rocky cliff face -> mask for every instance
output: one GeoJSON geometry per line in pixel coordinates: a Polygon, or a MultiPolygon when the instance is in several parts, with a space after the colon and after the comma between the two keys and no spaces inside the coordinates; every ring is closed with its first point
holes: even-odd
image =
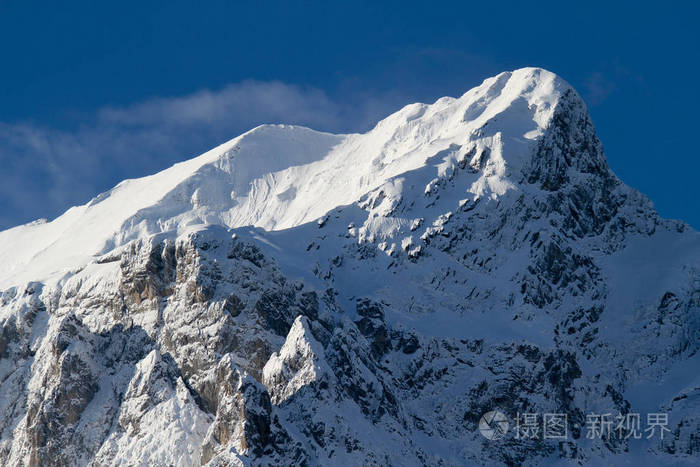
{"type": "Polygon", "coordinates": [[[129,181],[45,226],[25,226],[0,233],[0,240],[24,246],[32,239],[43,246],[28,253],[0,252],[9,264],[0,303],[0,458],[5,465],[515,465],[644,462],[693,465],[700,455],[699,369],[700,319],[700,235],[682,223],[660,219],[647,199],[619,181],[609,169],[583,102],[567,84],[545,70],[525,69],[493,78],[458,99],[442,99],[431,106],[409,105],[365,135],[334,136],[286,127],[263,127],[197,159],[143,181],[129,181]],[[663,412],[669,417],[665,437],[636,438],[626,426],[611,436],[588,439],[589,413],[634,413],[646,414],[663,412]],[[517,414],[566,414],[566,438],[513,436],[517,414]],[[498,409],[509,418],[509,431],[500,439],[487,439],[478,428],[483,413],[498,409]],[[94,231],[99,240],[73,246],[68,233],[91,229],[89,219],[105,219],[94,231]],[[115,211],[111,198],[131,201],[133,210],[115,211]]]}

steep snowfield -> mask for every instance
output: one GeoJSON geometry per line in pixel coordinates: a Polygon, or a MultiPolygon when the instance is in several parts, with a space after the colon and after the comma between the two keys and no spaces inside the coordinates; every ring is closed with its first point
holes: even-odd
{"type": "Polygon", "coordinates": [[[477,196],[498,196],[513,186],[506,176],[506,167],[518,171],[533,140],[541,134],[550,119],[558,98],[569,86],[554,74],[540,69],[528,68],[490,78],[458,99],[442,98],[432,105],[412,104],[385,119],[368,133],[339,136],[287,125],[262,125],[196,158],[176,165],[155,175],[123,182],[85,205],[72,208],[52,222],[29,224],[0,232],[0,261],[5,266],[0,274],[0,289],[31,280],[56,279],[87,264],[96,255],[101,255],[133,239],[164,231],[177,231],[194,224],[217,224],[235,227],[254,225],[269,230],[285,229],[314,220],[337,206],[350,204],[393,177],[424,166],[430,157],[455,145],[464,146],[489,132],[489,124],[498,131],[494,145],[499,154],[493,154],[490,172],[476,181],[470,191],[477,196]]]}
{"type": "Polygon", "coordinates": [[[443,98],[431,105],[411,104],[385,119],[367,134],[333,135],[286,125],[263,125],[198,157],[143,179],[129,180],[51,222],[26,224],[0,233],[0,386],[0,463],[11,465],[576,465],[696,465],[700,449],[700,235],[681,222],[661,219],[644,196],[623,184],[609,169],[583,101],[566,82],[546,70],[527,68],[494,76],[459,98],[443,98]],[[629,438],[586,439],[587,413],[668,413],[667,438],[629,438]],[[514,439],[512,424],[517,413],[567,413],[567,440],[514,439]],[[499,409],[511,420],[511,430],[503,440],[487,441],[477,429],[481,414],[499,409]]]}

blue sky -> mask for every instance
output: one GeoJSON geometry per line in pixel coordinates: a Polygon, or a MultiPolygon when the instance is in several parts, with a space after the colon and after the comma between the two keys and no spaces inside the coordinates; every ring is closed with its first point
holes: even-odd
{"type": "Polygon", "coordinates": [[[688,2],[409,2],[131,2],[44,2],[0,0],[0,229],[42,217],[53,218],[72,205],[81,204],[125,178],[143,176],[200,153],[260,123],[290,122],[328,131],[365,131],[382,117],[413,101],[431,102],[444,95],[458,96],[493,74],[525,66],[542,66],[566,78],[585,98],[612,168],[627,183],[649,196],[664,217],[679,218],[700,229],[700,163],[696,140],[700,94],[698,83],[700,40],[697,24],[700,8],[688,2]]]}

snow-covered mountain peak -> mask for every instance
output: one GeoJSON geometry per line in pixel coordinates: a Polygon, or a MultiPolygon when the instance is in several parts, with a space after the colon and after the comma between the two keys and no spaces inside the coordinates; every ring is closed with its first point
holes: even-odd
{"type": "Polygon", "coordinates": [[[0,233],[0,260],[7,266],[0,275],[0,288],[26,281],[60,276],[133,239],[165,231],[176,232],[194,224],[218,224],[230,227],[253,225],[269,230],[285,229],[315,220],[336,207],[353,203],[369,192],[388,182],[397,187],[403,174],[425,168],[425,185],[436,175],[443,175],[456,163],[467,161],[478,171],[467,190],[474,197],[495,197],[518,185],[520,172],[532,155],[535,142],[550,124],[559,101],[566,95],[585,111],[585,107],[570,86],[553,73],[537,68],[525,68],[490,78],[458,98],[441,98],[433,104],[412,104],[387,117],[365,134],[334,135],[292,125],[262,125],[202,155],[150,176],[126,181],[82,206],[72,208],[53,222],[20,226],[0,233]]]}
{"type": "Polygon", "coordinates": [[[0,232],[0,463],[4,465],[477,465],[607,465],[614,464],[697,465],[700,434],[698,362],[700,358],[700,234],[679,222],[661,220],[645,196],[626,186],[610,171],[583,101],[564,81],[543,69],[529,68],[498,75],[460,97],[404,107],[364,134],[334,135],[288,125],[262,125],[200,156],[148,177],[127,181],[51,222],[37,222],[0,232]],[[637,415],[668,415],[666,437],[635,436],[635,426],[614,424],[614,433],[591,438],[588,414],[637,415]],[[565,415],[556,439],[530,438],[519,429],[520,415],[565,415]],[[479,420],[492,411],[500,411],[511,427],[502,439],[490,439],[479,420]]]}

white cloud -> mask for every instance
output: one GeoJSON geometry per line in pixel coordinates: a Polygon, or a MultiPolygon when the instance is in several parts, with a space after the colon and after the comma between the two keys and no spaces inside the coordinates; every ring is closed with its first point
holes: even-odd
{"type": "Polygon", "coordinates": [[[303,88],[278,82],[245,81],[240,83],[229,85],[218,91],[203,90],[187,96],[170,98],[156,98],[124,108],[104,108],[98,114],[101,124],[152,126],[180,126],[220,124],[226,121],[230,123],[248,124],[252,121],[274,122],[280,120],[303,121],[309,125],[322,124],[330,118],[332,124],[337,124],[337,107],[324,92],[313,88],[303,88]]]}
{"type": "Polygon", "coordinates": [[[585,80],[582,89],[586,100],[589,105],[594,107],[603,104],[611,96],[625,89],[644,95],[649,95],[649,90],[643,76],[615,62],[604,65],[603,71],[595,71],[589,74],[585,80]]]}
{"type": "Polygon", "coordinates": [[[585,88],[586,96],[588,99],[590,105],[595,106],[600,104],[607,99],[607,98],[615,89],[615,85],[613,81],[609,79],[603,74],[599,72],[593,72],[586,80],[584,84],[585,88]]]}

